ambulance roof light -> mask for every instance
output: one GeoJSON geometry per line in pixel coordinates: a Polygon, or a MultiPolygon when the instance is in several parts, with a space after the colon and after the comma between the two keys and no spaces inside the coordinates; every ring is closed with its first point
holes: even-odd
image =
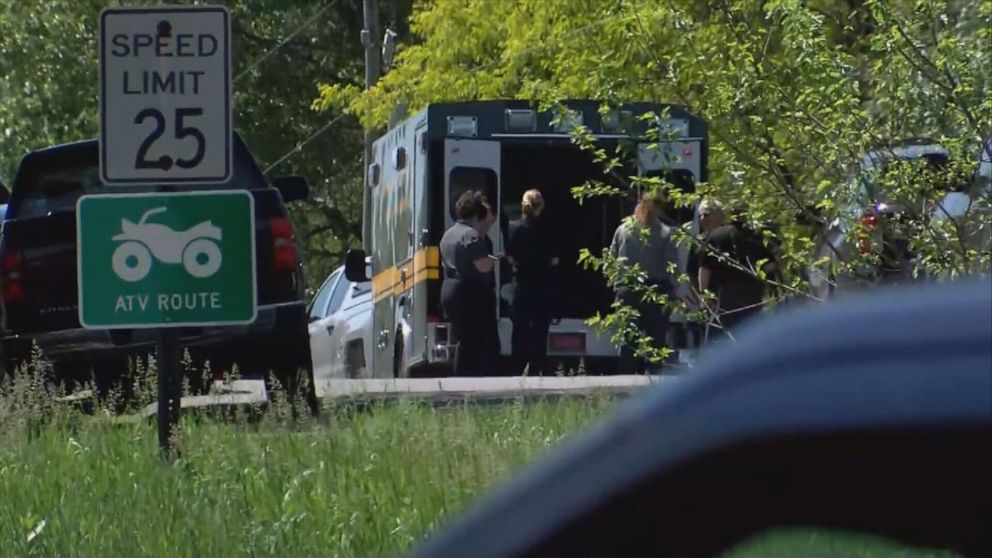
{"type": "Polygon", "coordinates": [[[658,125],[659,131],[663,140],[671,138],[683,138],[689,136],[689,122],[687,119],[677,118],[672,118],[661,121],[659,118],[658,125]]]}
{"type": "Polygon", "coordinates": [[[633,111],[625,110],[610,109],[603,117],[603,122],[604,132],[615,132],[620,131],[623,125],[633,123],[633,111]]]}
{"type": "Polygon", "coordinates": [[[571,133],[576,128],[582,126],[584,122],[583,113],[579,111],[569,110],[562,114],[554,126],[555,131],[561,133],[571,133]]]}
{"type": "Polygon", "coordinates": [[[392,158],[393,168],[396,170],[402,170],[406,165],[406,152],[405,148],[401,147],[396,147],[392,154],[392,158]]]}
{"type": "Polygon", "coordinates": [[[536,111],[531,109],[505,109],[505,128],[506,132],[536,132],[537,124],[536,111]]]}
{"type": "Polygon", "coordinates": [[[368,166],[367,171],[367,175],[366,179],[368,187],[374,187],[378,185],[380,177],[380,167],[379,163],[373,163],[368,166]]]}
{"type": "Polygon", "coordinates": [[[447,116],[447,135],[455,137],[477,137],[478,133],[478,124],[477,117],[473,116],[447,116]]]}

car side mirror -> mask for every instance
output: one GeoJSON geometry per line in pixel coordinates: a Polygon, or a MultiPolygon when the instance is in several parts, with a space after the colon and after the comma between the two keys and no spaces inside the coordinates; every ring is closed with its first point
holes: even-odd
{"type": "Polygon", "coordinates": [[[309,194],[309,186],[307,181],[303,176],[290,175],[274,178],[273,185],[280,193],[285,203],[306,200],[309,194]]]}
{"type": "Polygon", "coordinates": [[[348,251],[345,258],[345,277],[350,281],[354,283],[366,282],[370,280],[366,268],[366,255],[363,249],[353,249],[348,251]]]}
{"type": "Polygon", "coordinates": [[[9,201],[10,193],[8,189],[4,183],[0,181],[0,205],[6,205],[9,201]]]}

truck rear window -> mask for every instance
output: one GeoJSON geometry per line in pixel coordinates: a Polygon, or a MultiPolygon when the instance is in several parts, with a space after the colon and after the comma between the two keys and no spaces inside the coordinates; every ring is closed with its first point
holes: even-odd
{"type": "MultiPolygon", "coordinates": [[[[98,158],[99,154],[97,142],[91,141],[52,148],[30,154],[23,159],[14,180],[6,219],[21,219],[42,216],[52,212],[73,211],[79,197],[86,194],[121,192],[150,192],[159,190],[155,185],[114,186],[110,187],[103,184],[99,177],[98,158]]],[[[240,140],[236,140],[234,151],[234,174],[228,183],[187,186],[170,186],[168,191],[225,189],[233,188],[246,189],[264,188],[268,186],[247,148],[240,140]]]]}
{"type": "Polygon", "coordinates": [[[74,208],[77,199],[84,194],[99,193],[103,191],[96,167],[77,166],[73,167],[45,169],[33,174],[32,180],[16,183],[9,218],[20,218],[40,216],[53,211],[74,208]]]}

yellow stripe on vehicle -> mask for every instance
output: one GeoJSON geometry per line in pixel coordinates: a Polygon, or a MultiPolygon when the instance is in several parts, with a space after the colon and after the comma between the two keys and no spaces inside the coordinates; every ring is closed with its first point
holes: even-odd
{"type": "Polygon", "coordinates": [[[429,246],[417,252],[414,256],[414,266],[416,271],[418,272],[422,269],[429,267],[440,267],[440,261],[439,248],[435,246],[429,246]]]}
{"type": "Polygon", "coordinates": [[[385,269],[372,278],[373,298],[375,303],[391,295],[396,295],[404,293],[420,282],[428,280],[436,280],[441,277],[439,248],[435,246],[429,246],[416,252],[413,257],[396,266],[385,269]],[[406,276],[406,281],[402,281],[404,269],[406,276]]]}
{"type": "Polygon", "coordinates": [[[415,282],[419,282],[424,279],[436,280],[441,278],[440,269],[437,268],[421,269],[416,273],[415,282]]]}
{"type": "Polygon", "coordinates": [[[372,288],[374,298],[378,299],[379,295],[386,292],[391,292],[399,276],[397,268],[391,267],[375,275],[372,279],[372,288]]]}

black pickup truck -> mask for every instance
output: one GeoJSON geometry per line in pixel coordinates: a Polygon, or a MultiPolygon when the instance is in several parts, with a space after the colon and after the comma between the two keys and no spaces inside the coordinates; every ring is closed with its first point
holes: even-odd
{"type": "MultiPolygon", "coordinates": [[[[154,353],[155,330],[90,330],[81,328],[78,313],[76,246],[76,202],[81,195],[113,191],[99,180],[97,140],[91,140],[50,147],[30,153],[22,159],[13,182],[6,219],[0,234],[0,301],[3,313],[2,362],[8,371],[30,358],[33,342],[38,345],[59,380],[96,380],[98,387],[120,380],[126,373],[129,359],[154,353]]],[[[233,176],[227,183],[191,186],[132,186],[124,188],[127,192],[246,189],[254,196],[257,280],[257,320],[248,326],[182,328],[181,340],[197,364],[209,360],[212,370],[224,372],[236,364],[243,377],[269,377],[269,373],[290,384],[312,369],[308,338],[304,278],[293,229],[283,203],[306,198],[309,189],[304,178],[293,176],[281,177],[268,184],[242,139],[235,134],[233,176]]]]}

